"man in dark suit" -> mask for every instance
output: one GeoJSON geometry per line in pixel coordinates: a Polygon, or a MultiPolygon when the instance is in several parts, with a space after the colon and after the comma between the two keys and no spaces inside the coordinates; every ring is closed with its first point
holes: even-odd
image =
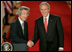
{"type": "Polygon", "coordinates": [[[44,15],[39,18],[35,20],[35,28],[34,35],[32,41],[31,40],[27,42],[29,43],[27,44],[30,48],[31,47],[40,39],[39,44],[39,50],[42,51],[63,51],[64,45],[64,34],[62,25],[60,17],[49,13],[50,9],[50,5],[46,2],[42,2],[40,5],[40,9],[42,15],[44,15]]]}
{"type": "Polygon", "coordinates": [[[12,22],[10,30],[10,35],[12,35],[12,43],[14,47],[13,46],[14,50],[15,51],[27,51],[28,49],[27,45],[28,37],[28,25],[26,21],[26,20],[29,15],[29,11],[30,9],[28,7],[22,6],[18,9],[17,13],[18,17],[15,21],[12,22]]]}

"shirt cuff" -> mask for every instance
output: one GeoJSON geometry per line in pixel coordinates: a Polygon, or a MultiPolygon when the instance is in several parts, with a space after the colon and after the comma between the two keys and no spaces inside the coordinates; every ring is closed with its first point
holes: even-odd
{"type": "Polygon", "coordinates": [[[63,50],[64,48],[63,47],[59,47],[59,49],[63,50]]]}
{"type": "Polygon", "coordinates": [[[34,42],[32,40],[33,45],[31,46],[34,46],[34,42]]]}

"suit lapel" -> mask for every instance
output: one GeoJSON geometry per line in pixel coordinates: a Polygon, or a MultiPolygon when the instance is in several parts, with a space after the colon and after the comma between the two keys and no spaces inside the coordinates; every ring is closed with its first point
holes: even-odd
{"type": "Polygon", "coordinates": [[[26,24],[24,20],[24,34],[25,36],[26,28],[26,24]]]}
{"type": "Polygon", "coordinates": [[[19,19],[17,19],[18,30],[20,31],[23,36],[23,33],[21,25],[19,21],[19,19]]]}
{"type": "Polygon", "coordinates": [[[52,17],[51,14],[50,14],[48,22],[47,30],[47,34],[49,32],[50,28],[51,25],[50,25],[52,21],[52,17]]]}
{"type": "Polygon", "coordinates": [[[43,28],[43,32],[45,32],[46,33],[43,20],[43,15],[41,18],[41,27],[43,28]]]}

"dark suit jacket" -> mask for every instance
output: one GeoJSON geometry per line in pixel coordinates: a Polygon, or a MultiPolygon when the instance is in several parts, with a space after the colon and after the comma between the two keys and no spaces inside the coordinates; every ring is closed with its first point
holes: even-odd
{"type": "Polygon", "coordinates": [[[28,25],[26,21],[24,21],[24,36],[23,34],[21,25],[18,18],[17,20],[16,18],[16,20],[12,22],[10,29],[10,35],[12,35],[12,43],[18,43],[16,44],[20,43],[24,43],[27,44],[28,38],[28,25]]]}
{"type": "Polygon", "coordinates": [[[32,40],[34,43],[35,44],[38,40],[39,39],[40,39],[39,44],[39,50],[42,51],[58,51],[59,46],[60,47],[64,47],[64,34],[62,25],[60,17],[55,15],[50,14],[48,23],[47,32],[48,33],[46,33],[43,21],[43,16],[42,16],[39,18],[35,20],[35,28],[34,35],[32,40]]]}

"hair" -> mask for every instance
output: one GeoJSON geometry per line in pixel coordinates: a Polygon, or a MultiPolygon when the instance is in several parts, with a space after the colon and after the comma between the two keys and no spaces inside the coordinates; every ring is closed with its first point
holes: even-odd
{"type": "Polygon", "coordinates": [[[21,6],[18,10],[16,14],[17,16],[21,15],[22,10],[28,10],[29,13],[30,10],[31,9],[25,6],[21,6]]]}
{"type": "Polygon", "coordinates": [[[50,6],[49,3],[46,2],[42,2],[40,5],[41,8],[41,5],[47,5],[49,10],[50,6]]]}

